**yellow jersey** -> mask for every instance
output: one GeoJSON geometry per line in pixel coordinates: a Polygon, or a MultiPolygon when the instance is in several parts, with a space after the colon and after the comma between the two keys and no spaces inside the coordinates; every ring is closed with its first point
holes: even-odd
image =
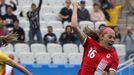
{"type": "Polygon", "coordinates": [[[111,20],[107,21],[106,25],[109,26],[117,26],[118,24],[118,20],[119,14],[122,8],[122,6],[120,5],[116,6],[115,8],[111,8],[107,10],[107,11],[109,15],[110,19],[111,20]]]}
{"type": "Polygon", "coordinates": [[[2,75],[2,74],[4,71],[5,67],[5,63],[9,60],[11,59],[7,56],[9,55],[3,54],[5,53],[0,52],[0,75],[2,75]]]}

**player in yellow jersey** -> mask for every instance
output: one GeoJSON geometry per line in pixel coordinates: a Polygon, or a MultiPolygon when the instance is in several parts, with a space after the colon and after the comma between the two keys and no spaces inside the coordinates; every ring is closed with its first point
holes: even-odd
{"type": "MultiPolygon", "coordinates": [[[[9,56],[1,52],[0,53],[0,75],[3,75],[5,67],[6,63],[7,64],[15,68],[16,68],[22,72],[26,75],[32,75],[29,71],[22,66],[17,63],[8,57],[9,56]]],[[[0,46],[4,46],[11,42],[15,41],[17,38],[17,34],[13,34],[11,33],[5,36],[0,36],[0,46]]]]}

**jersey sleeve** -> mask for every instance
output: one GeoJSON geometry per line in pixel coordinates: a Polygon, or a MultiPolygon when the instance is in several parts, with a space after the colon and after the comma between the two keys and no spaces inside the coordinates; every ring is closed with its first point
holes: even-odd
{"type": "Polygon", "coordinates": [[[86,37],[83,43],[82,42],[83,47],[89,46],[92,41],[92,38],[90,37],[86,37]]]}
{"type": "Polygon", "coordinates": [[[112,62],[109,70],[111,70],[116,71],[118,67],[119,63],[119,60],[116,52],[114,52],[113,57],[113,61],[112,62]]]}
{"type": "Polygon", "coordinates": [[[0,52],[0,62],[5,62],[9,60],[11,59],[7,56],[9,55],[3,54],[5,53],[0,52]]]}

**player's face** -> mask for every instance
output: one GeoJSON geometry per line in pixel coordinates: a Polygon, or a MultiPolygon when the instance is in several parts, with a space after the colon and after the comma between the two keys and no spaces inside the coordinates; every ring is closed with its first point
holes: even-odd
{"type": "Polygon", "coordinates": [[[115,38],[115,33],[113,32],[108,32],[105,34],[104,35],[102,38],[104,40],[102,40],[105,46],[110,47],[114,44],[115,38]]]}
{"type": "Polygon", "coordinates": [[[34,4],[32,7],[32,11],[36,11],[36,6],[34,4]]]}

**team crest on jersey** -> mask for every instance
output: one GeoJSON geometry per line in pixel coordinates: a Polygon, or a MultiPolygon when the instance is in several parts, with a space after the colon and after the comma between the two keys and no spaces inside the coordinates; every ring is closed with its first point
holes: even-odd
{"type": "Polygon", "coordinates": [[[108,53],[106,56],[106,58],[110,58],[111,55],[108,53]]]}

